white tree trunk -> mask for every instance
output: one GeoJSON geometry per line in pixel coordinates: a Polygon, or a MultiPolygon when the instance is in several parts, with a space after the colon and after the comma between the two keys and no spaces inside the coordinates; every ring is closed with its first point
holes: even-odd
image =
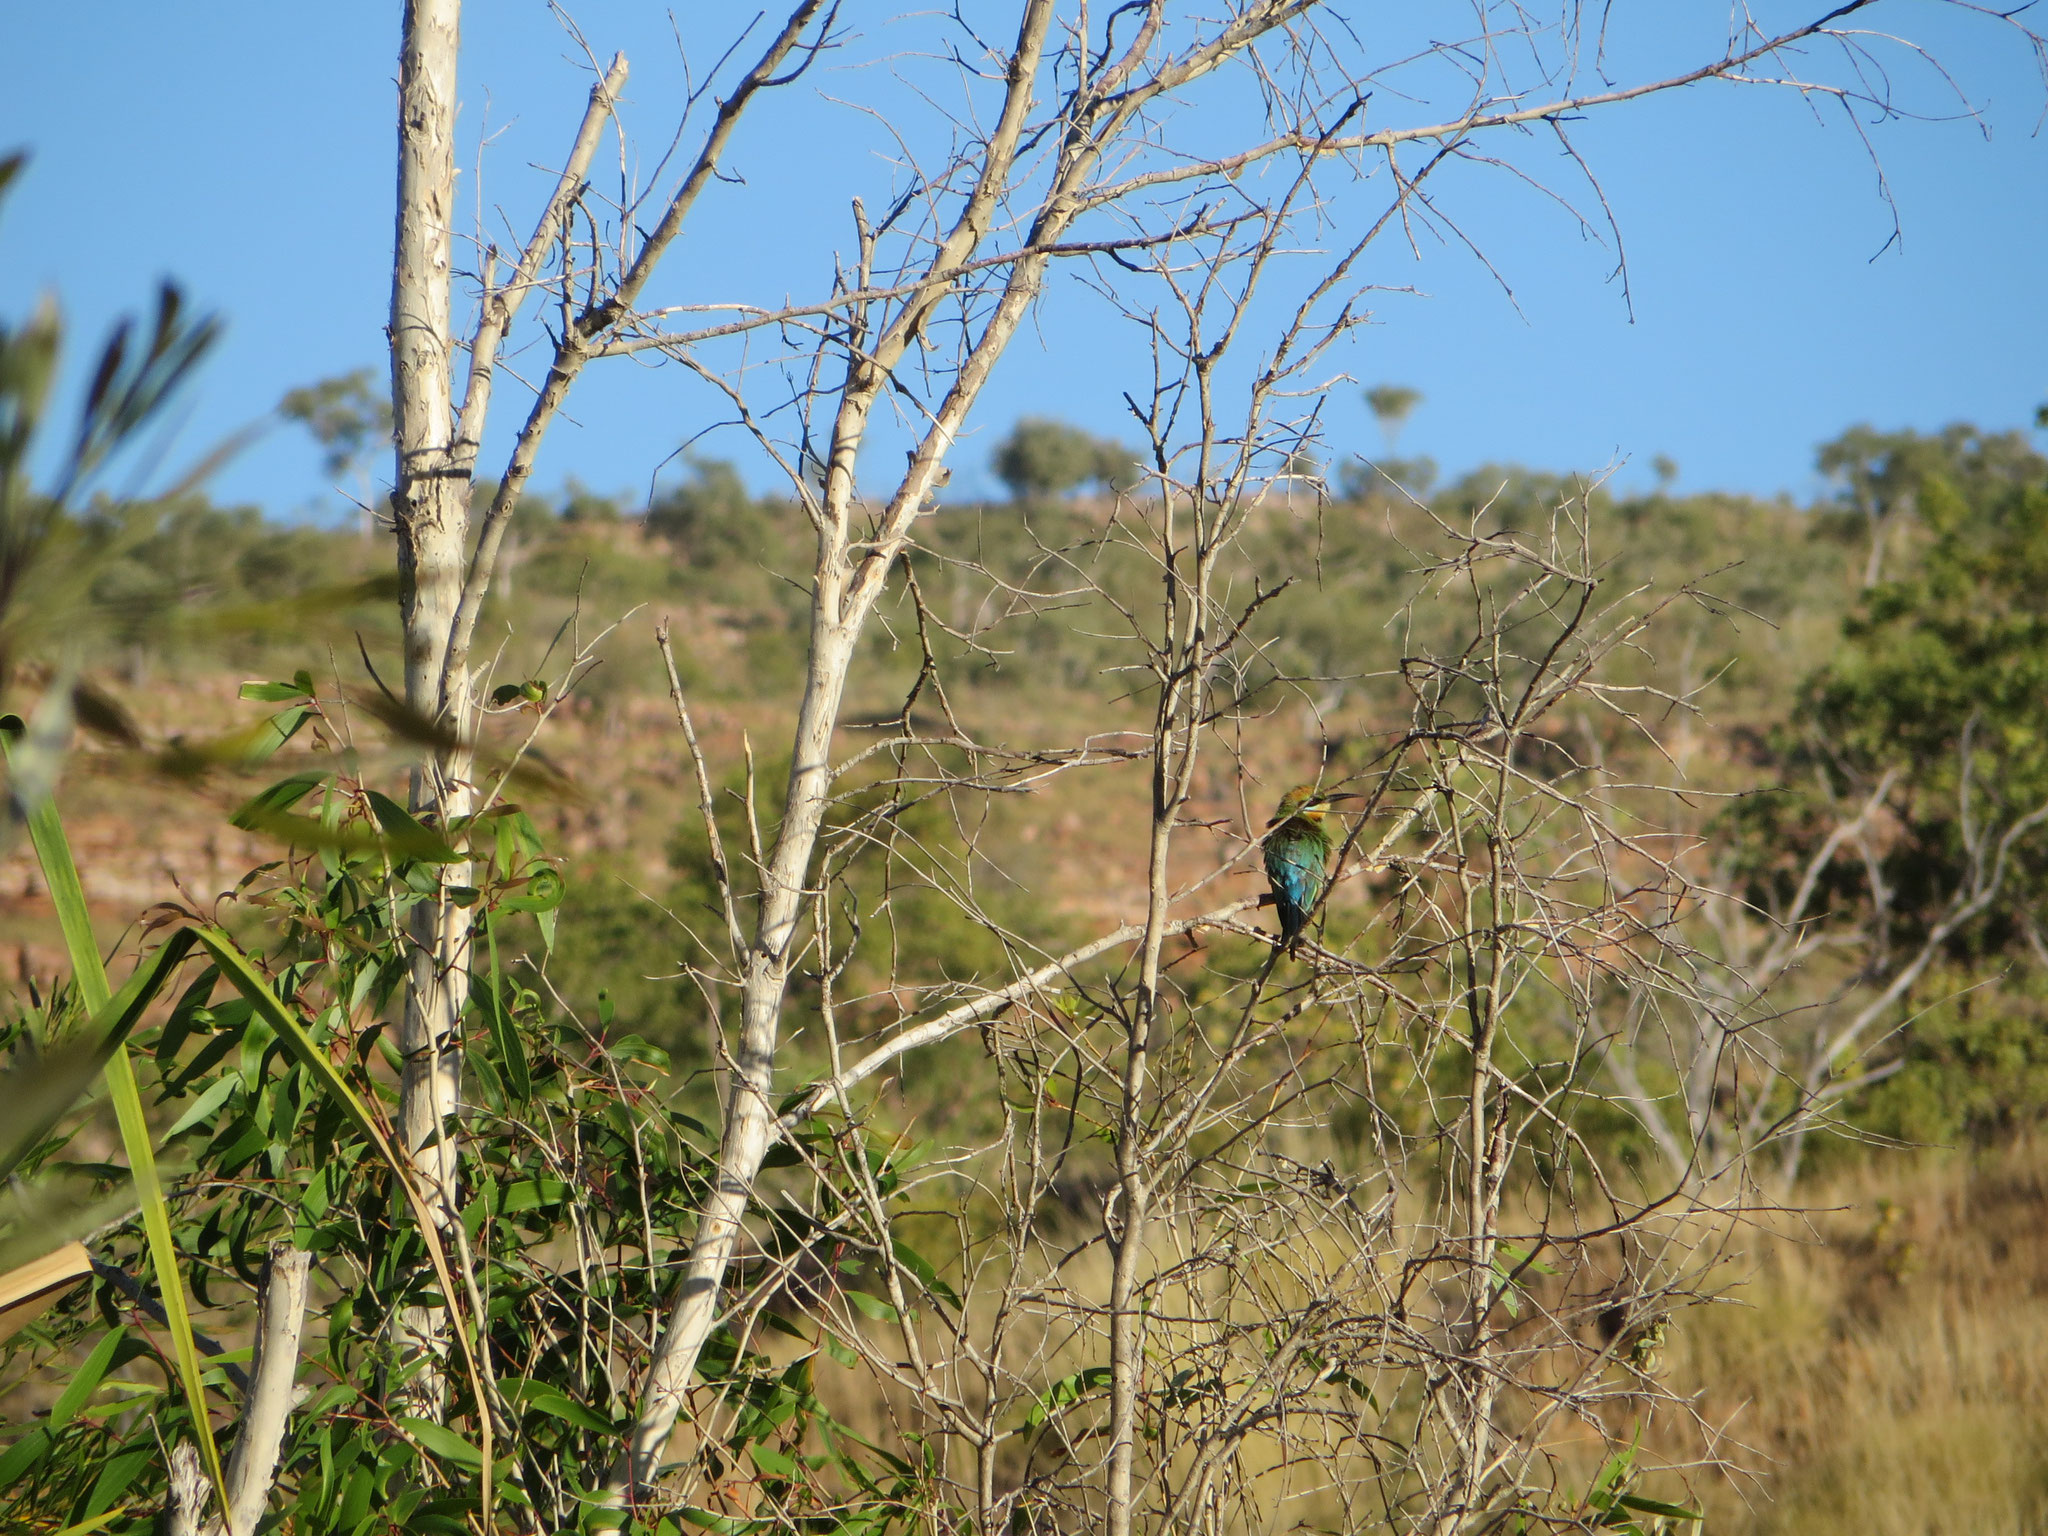
{"type": "Polygon", "coordinates": [[[294,1400],[302,1329],[307,1301],[311,1255],[284,1241],[273,1245],[260,1302],[256,1347],[250,1368],[251,1388],[241,1431],[227,1469],[228,1527],[231,1536],[254,1536],[266,1510],[294,1400]]]}
{"type": "Polygon", "coordinates": [[[786,801],[788,808],[767,870],[755,940],[747,953],[740,1035],[728,1097],[718,1179],[705,1203],[662,1344],[651,1364],[621,1481],[640,1486],[651,1478],[674,1429],[701,1349],[716,1323],[721,1282],[735,1254],[756,1175],[778,1131],[771,1084],[792,945],[806,894],[807,871],[829,797],[831,744],[855,636],[836,620],[844,577],[836,547],[819,569],[813,641],[786,801]]]}
{"type": "MultiPolygon", "coordinates": [[[[438,722],[451,741],[468,725],[467,669],[444,679],[444,666],[463,585],[470,466],[458,463],[452,439],[451,245],[456,172],[454,139],[460,0],[407,0],[401,57],[398,197],[390,333],[397,462],[392,504],[398,543],[406,704],[418,716],[438,722]]],[[[451,1125],[460,1108],[459,1023],[467,997],[469,912],[443,896],[420,901],[408,921],[411,952],[401,1043],[400,1133],[417,1178],[440,1222],[452,1221],[457,1199],[457,1160],[451,1125]]],[[[400,1359],[420,1365],[410,1394],[414,1410],[438,1419],[446,1403],[440,1360],[448,1347],[445,1309],[411,1308],[398,1322],[400,1359]]],[[[411,807],[421,821],[444,826],[470,809],[469,764],[460,748],[442,748],[413,772],[411,807]]],[[[470,882],[467,864],[442,866],[441,889],[470,882]]]]}

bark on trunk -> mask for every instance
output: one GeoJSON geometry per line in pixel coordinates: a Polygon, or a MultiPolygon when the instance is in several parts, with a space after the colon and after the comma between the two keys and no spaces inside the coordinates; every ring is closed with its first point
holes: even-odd
{"type": "MultiPolygon", "coordinates": [[[[415,715],[438,722],[452,739],[467,725],[467,669],[443,678],[449,642],[463,585],[470,468],[458,462],[453,442],[451,284],[459,0],[408,0],[404,14],[401,59],[397,214],[390,336],[397,460],[392,505],[398,546],[406,703],[415,715]]],[[[406,1154],[437,1218],[444,1226],[454,1218],[458,1162],[451,1128],[460,1108],[459,1023],[467,998],[468,910],[439,894],[420,901],[409,917],[410,965],[401,1041],[400,1130],[406,1154]]],[[[406,1389],[412,1411],[437,1420],[445,1410],[446,1311],[442,1308],[408,1308],[397,1322],[400,1369],[418,1367],[406,1389]]],[[[410,795],[413,813],[426,824],[446,826],[470,809],[469,765],[461,749],[443,749],[414,770],[410,795]]],[[[466,863],[440,867],[440,891],[470,882],[466,863]]]]}
{"type": "Polygon", "coordinates": [[[231,1536],[254,1536],[266,1510],[294,1400],[300,1341],[307,1301],[310,1255],[285,1241],[273,1245],[261,1296],[256,1347],[250,1370],[252,1384],[241,1432],[227,1470],[228,1530],[231,1536]]]}
{"type": "Polygon", "coordinates": [[[746,957],[740,1037],[729,1090],[719,1177],[704,1207],[660,1351],[651,1366],[628,1453],[630,1484],[642,1487],[652,1476],[674,1429],[703,1343],[715,1326],[721,1282],[735,1254],[755,1177],[777,1133],[772,1077],[793,937],[801,915],[808,868],[829,794],[831,744],[852,647],[852,637],[837,623],[839,574],[821,569],[812,654],[789,781],[784,821],[769,866],[755,940],[746,957]]]}

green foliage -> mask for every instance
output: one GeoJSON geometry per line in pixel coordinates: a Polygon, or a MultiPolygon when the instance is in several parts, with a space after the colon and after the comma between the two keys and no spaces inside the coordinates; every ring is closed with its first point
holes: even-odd
{"type": "MultiPolygon", "coordinates": [[[[584,1529],[591,1495],[610,1468],[647,1342],[637,1324],[660,1309],[708,1175],[709,1129],[679,1106],[666,1054],[635,1035],[602,993],[567,1013],[552,1003],[551,938],[567,891],[523,810],[500,804],[446,833],[471,858],[479,932],[465,1052],[475,1113],[465,1128],[461,1255],[424,1262],[439,1240],[393,1179],[397,1162],[377,1123],[393,1100],[393,1023],[405,967],[405,917],[433,889],[425,831],[360,781],[340,754],[326,772],[302,773],[255,800],[305,807],[283,831],[302,846],[242,890],[241,904],[265,942],[248,956],[213,929],[199,934],[212,963],[184,978],[176,1006],[133,1033],[166,1160],[196,1172],[171,1186],[169,1239],[200,1309],[246,1311],[263,1252],[280,1237],[315,1255],[325,1326],[308,1338],[314,1398],[295,1418],[275,1506],[290,1529],[463,1531],[481,1512],[485,1445],[494,1441],[499,1516],[516,1529],[584,1529]],[[452,1298],[482,1370],[483,1398],[463,1390],[446,1422],[422,1421],[400,1407],[409,1368],[390,1354],[385,1324],[401,1307],[450,1292],[435,1270],[453,1262],[465,1273],[452,1298]],[[561,1245],[565,1234],[602,1265],[578,1265],[561,1245]]],[[[85,1355],[51,1416],[0,1450],[0,1520],[13,1529],[110,1513],[109,1532],[147,1531],[164,1496],[162,1438],[187,1434],[192,1421],[147,1378],[128,1371],[107,1400],[110,1373],[149,1361],[145,1337],[124,1330],[128,1294],[103,1282],[77,1294],[15,1342],[14,1370],[85,1355]]],[[[831,1423],[810,1389],[807,1362],[788,1367],[722,1333],[700,1370],[745,1409],[713,1454],[714,1465],[746,1464],[784,1502],[889,1528],[915,1504],[916,1471],[831,1423]]],[[[78,1158],[79,1118],[40,1139],[27,1165],[103,1190],[116,1173],[78,1158]]],[[[96,1241],[112,1269],[149,1273],[132,1221],[96,1241]]],[[[319,711],[296,685],[259,685],[260,703],[319,711]]],[[[148,969],[160,986],[197,931],[186,928],[148,969]]],[[[802,1225],[778,1227],[777,1244],[810,1241],[802,1225]]],[[[233,1404],[237,1390],[214,1368],[206,1381],[233,1404]]],[[[811,1130],[827,1160],[839,1131],[811,1130]]]]}
{"type": "Polygon", "coordinates": [[[662,491],[647,507],[644,524],[650,533],[668,541],[685,561],[699,569],[717,566],[733,559],[759,556],[763,531],[757,509],[737,470],[729,461],[691,457],[687,459],[688,474],[681,484],[662,491]]]}
{"type": "Polygon", "coordinates": [[[1815,462],[1822,474],[1838,484],[1837,506],[1861,516],[1881,518],[1895,511],[1926,513],[1919,505],[1922,495],[1937,484],[1967,505],[1984,505],[2014,487],[2040,479],[2044,462],[2020,431],[1990,432],[1959,422],[1929,436],[1910,430],[1883,433],[1865,424],[1854,427],[1818,449],[1815,462]]]}
{"type": "Polygon", "coordinates": [[[278,408],[279,416],[304,426],[324,451],[324,465],[329,475],[341,475],[359,468],[367,454],[375,448],[389,446],[393,428],[393,415],[387,392],[373,384],[373,371],[365,368],[287,391],[278,408]]]}
{"type": "Polygon", "coordinates": [[[572,476],[564,490],[562,502],[557,515],[567,524],[618,524],[625,516],[622,498],[595,493],[572,476]]]}
{"type": "MultiPolygon", "coordinates": [[[[1749,806],[1738,819],[1756,852],[1752,869],[1775,882],[1765,899],[1777,898],[1834,819],[1871,792],[1888,772],[1896,777],[1885,807],[1897,824],[1876,873],[1886,887],[1894,943],[1917,943],[1968,875],[1975,828],[2003,829],[2048,800],[2048,461],[2014,457],[1989,470],[1971,438],[1960,437],[1957,459],[1933,461],[1911,483],[1911,496],[1927,534],[1924,552],[1909,572],[1873,588],[1844,625],[1840,651],[1801,689],[1801,729],[1780,732],[1778,749],[1786,792],[1749,806]]],[[[1957,954],[2017,955],[2038,900],[2048,891],[2048,838],[2033,837],[2014,845],[2001,897],[1954,943],[1957,954]]],[[[1831,869],[1831,899],[1840,907],[1869,901],[1868,872],[1844,859],[1831,869]]]]}
{"type": "Polygon", "coordinates": [[[1131,451],[1113,440],[1098,437],[1067,423],[1044,417],[1024,417],[995,448],[991,466],[1017,502],[1052,498],[1093,482],[1113,491],[1127,488],[1136,482],[1136,469],[1131,451]]]}
{"type": "MultiPolygon", "coordinates": [[[[1920,990],[1934,1000],[1918,1011],[1898,1047],[1899,1069],[1859,1099],[1854,1118],[1858,1126],[1904,1143],[1928,1146],[1988,1146],[2007,1141],[2048,1119],[2048,978],[2030,967],[1981,978],[1953,971],[1937,976],[1920,990]]],[[[1835,1163],[1854,1154],[1844,1145],[1836,1149],[1835,1163]]]]}
{"type": "MultiPolygon", "coordinates": [[[[2048,463],[2018,437],[1955,426],[1934,437],[1854,430],[1822,450],[1822,463],[1845,481],[1842,505],[1892,522],[1893,571],[1844,616],[1832,655],[1799,685],[1788,717],[1759,744],[1780,788],[1739,804],[1713,830],[1749,900],[1765,911],[1784,911],[1810,862],[1835,830],[1878,795],[1870,857],[1837,856],[1824,868],[1811,920],[1874,929],[1868,964],[1877,978],[1944,932],[1943,957],[1906,1000],[1910,1026],[1873,1061],[1885,1079],[1850,1101],[1849,1117],[1864,1128],[1912,1142],[1984,1141],[2048,1117],[2048,1077],[2039,1058],[2039,904],[2048,893],[2048,835],[2024,820],[2048,802],[2048,463]],[[1959,896],[1996,869],[2003,882],[1966,924],[1949,923],[1959,896]]],[[[1822,518],[1815,537],[1831,541],[1841,529],[1822,518]]]]}
{"type": "Polygon", "coordinates": [[[1384,498],[1390,491],[1403,492],[1417,499],[1427,497],[1437,480],[1438,466],[1432,458],[1425,455],[1412,458],[1386,457],[1371,461],[1355,456],[1339,466],[1339,484],[1344,500],[1359,502],[1384,498]]]}

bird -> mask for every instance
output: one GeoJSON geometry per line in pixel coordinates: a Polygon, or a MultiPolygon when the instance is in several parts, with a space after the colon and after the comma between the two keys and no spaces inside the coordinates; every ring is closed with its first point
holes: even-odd
{"type": "Polygon", "coordinates": [[[1332,803],[1359,798],[1354,795],[1325,793],[1313,785],[1302,785],[1286,792],[1269,822],[1264,845],[1264,863],[1280,925],[1278,946],[1291,955],[1328,882],[1328,863],[1332,845],[1331,833],[1325,824],[1332,803]]]}

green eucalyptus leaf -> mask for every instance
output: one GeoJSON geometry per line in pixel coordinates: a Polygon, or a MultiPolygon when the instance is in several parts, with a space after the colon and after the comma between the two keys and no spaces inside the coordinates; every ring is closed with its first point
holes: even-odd
{"type": "Polygon", "coordinates": [[[246,802],[230,817],[231,824],[245,830],[271,830],[274,824],[301,801],[330,782],[333,775],[319,772],[307,772],[294,775],[269,786],[246,802]]]}
{"type": "Polygon", "coordinates": [[[301,670],[291,682],[245,682],[239,688],[238,695],[241,699],[262,702],[280,702],[312,697],[314,691],[310,674],[301,670]]]}
{"type": "Polygon", "coordinates": [[[480,1450],[454,1431],[430,1421],[414,1417],[400,1417],[397,1422],[424,1447],[437,1456],[474,1468],[482,1468],[482,1455],[480,1450]]]}
{"type": "Polygon", "coordinates": [[[1619,1505],[1635,1512],[1691,1522],[1704,1522],[1704,1511],[1664,1502],[1633,1494],[1622,1494],[1614,1501],[1619,1505]]]}
{"type": "Polygon", "coordinates": [[[508,1399],[530,1409],[598,1433],[611,1433],[617,1428],[610,1420],[586,1406],[575,1401],[558,1389],[543,1382],[517,1377],[501,1379],[499,1388],[508,1399]]]}
{"type": "Polygon", "coordinates": [[[530,875],[512,884],[511,888],[515,893],[501,898],[500,905],[507,910],[534,913],[551,913],[561,905],[567,893],[567,885],[560,873],[550,866],[541,866],[530,875]]]}
{"type": "Polygon", "coordinates": [[[102,1337],[51,1409],[47,1423],[52,1431],[62,1429],[94,1393],[114,1363],[115,1357],[126,1335],[126,1327],[117,1327],[102,1337]]]}
{"type": "Polygon", "coordinates": [[[871,1320],[883,1322],[896,1322],[900,1317],[894,1305],[861,1291],[849,1289],[842,1293],[854,1307],[871,1320]]]}
{"type": "Polygon", "coordinates": [[[415,859],[433,863],[457,862],[461,858],[439,834],[431,831],[390,798],[374,790],[364,792],[373,812],[394,850],[415,859]]]}

